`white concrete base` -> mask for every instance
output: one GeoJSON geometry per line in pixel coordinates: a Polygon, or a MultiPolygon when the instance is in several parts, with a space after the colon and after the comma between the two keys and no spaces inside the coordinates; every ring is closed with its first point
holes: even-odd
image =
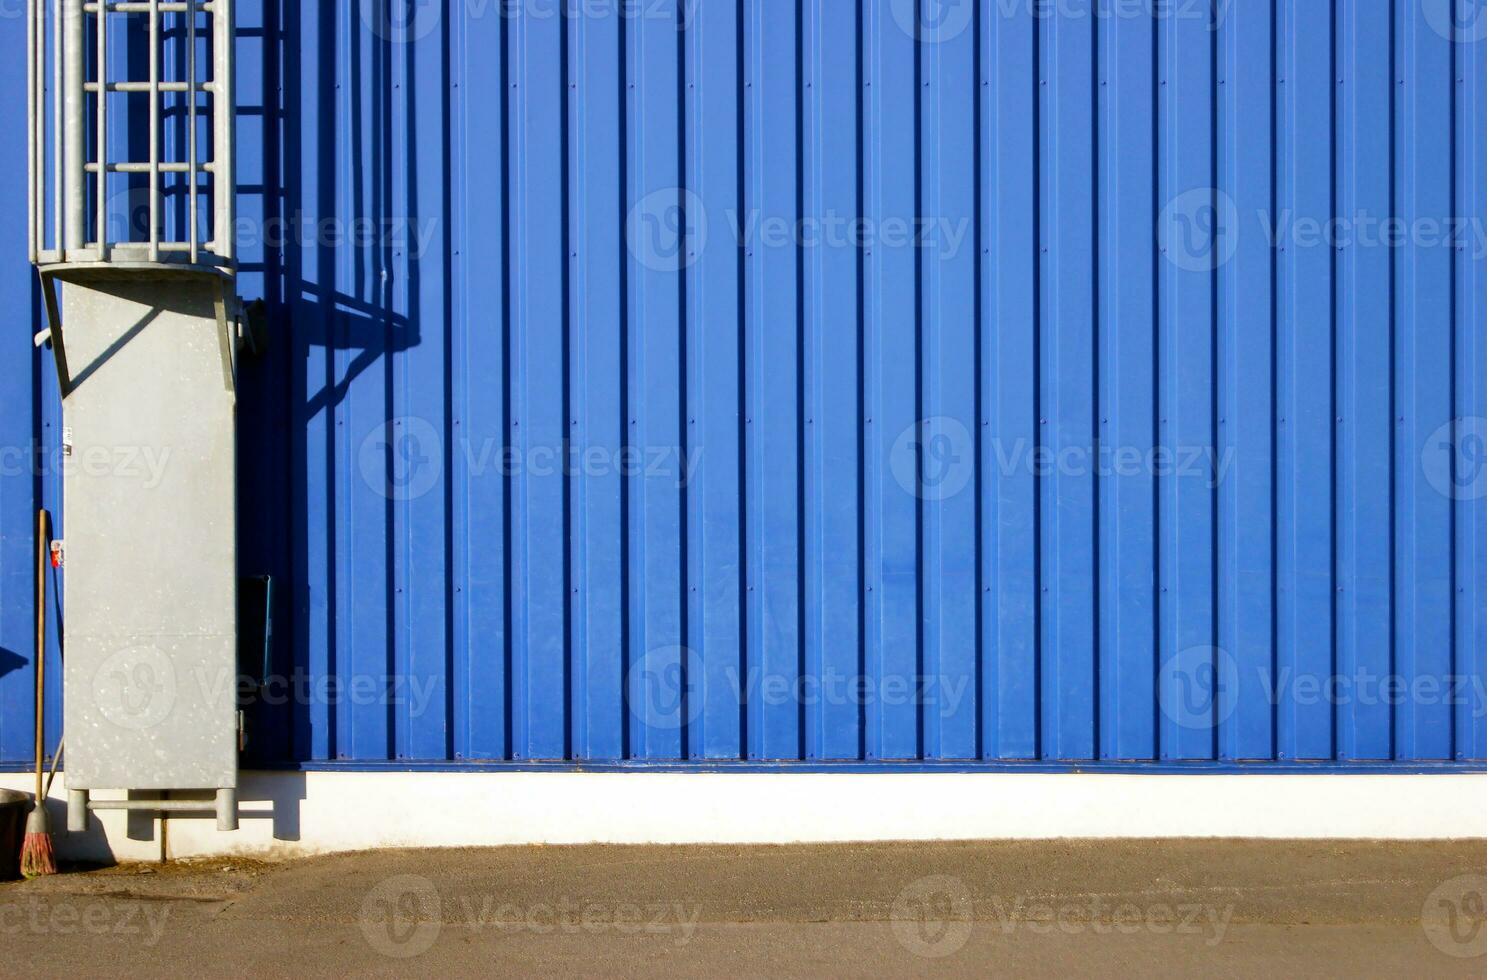
{"type": "MultiPolygon", "coordinates": [[[[1166,837],[1442,839],[1487,838],[1487,775],[1185,775],[961,773],[870,774],[800,773],[252,772],[243,774],[241,831],[219,834],[211,817],[173,816],[162,834],[159,819],[115,812],[95,814],[88,834],[64,834],[62,779],[58,779],[53,803],[60,853],[76,859],[153,860],[235,854],[280,857],[376,848],[599,843],[778,843],[851,841],[1166,837]]],[[[0,787],[26,790],[31,777],[0,773],[0,787]]]]}

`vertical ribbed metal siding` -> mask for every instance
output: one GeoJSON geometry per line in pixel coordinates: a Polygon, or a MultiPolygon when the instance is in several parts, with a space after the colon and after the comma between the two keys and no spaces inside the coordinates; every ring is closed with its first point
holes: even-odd
{"type": "MultiPolygon", "coordinates": [[[[0,19],[0,34],[7,57],[0,60],[0,121],[11,138],[0,143],[0,170],[7,178],[0,200],[5,235],[0,236],[0,302],[9,315],[0,336],[0,763],[34,758],[34,674],[37,507],[56,508],[59,481],[42,480],[60,440],[55,376],[32,350],[32,335],[40,328],[27,242],[27,146],[17,135],[26,132],[26,24],[23,15],[0,19]]],[[[54,682],[47,712],[48,731],[54,744],[61,721],[60,698],[54,682]]],[[[54,681],[61,675],[54,630],[47,675],[54,681]]]]}
{"type": "MultiPolygon", "coordinates": [[[[453,0],[378,17],[379,4],[240,3],[243,215],[255,229],[243,293],[270,297],[277,345],[243,386],[246,571],[274,571],[283,584],[281,671],[308,678],[307,695],[255,710],[257,755],[298,761],[667,760],[1482,760],[1484,519],[1472,481],[1452,496],[1432,483],[1443,431],[1458,480],[1479,460],[1487,366],[1483,329],[1484,42],[1464,0],[1176,1],[1154,18],[1121,1],[940,3],[936,0],[661,0],[520,4],[453,0]],[[1308,243],[1270,227],[1338,216],[1474,221],[1464,242],[1308,243]],[[1207,451],[1227,465],[1218,484],[1144,464],[1095,472],[1093,452],[1207,451]],[[773,243],[764,227],[835,216],[865,223],[861,245],[773,243]],[[417,221],[430,240],[332,241],[314,221],[417,221]],[[701,457],[694,479],[616,472],[625,449],[701,457]],[[1402,699],[1307,693],[1330,677],[1400,677],[1402,699]],[[862,676],[873,696],[791,695],[793,683],[862,676]],[[569,446],[609,463],[567,474],[531,464],[569,446]],[[932,248],[899,241],[889,229],[920,216],[936,223],[932,248]],[[267,249],[275,218],[311,227],[267,249]],[[688,200],[682,237],[666,235],[676,201],[688,200]],[[507,476],[491,456],[509,448],[522,465],[507,476]],[[1459,677],[1463,699],[1423,690],[1459,677]],[[392,678],[393,697],[351,694],[392,678]],[[902,694],[925,677],[932,704],[902,694]],[[1435,30],[1455,10],[1457,41],[1435,30]],[[1226,233],[1202,243],[1214,214],[1226,233]]],[[[23,518],[36,487],[5,477],[2,646],[27,658],[23,518]]],[[[0,758],[27,755],[29,672],[0,675],[0,758]]],[[[16,338],[0,397],[36,408],[31,364],[16,338]]],[[[7,294],[18,309],[27,297],[17,271],[7,294]]]]}

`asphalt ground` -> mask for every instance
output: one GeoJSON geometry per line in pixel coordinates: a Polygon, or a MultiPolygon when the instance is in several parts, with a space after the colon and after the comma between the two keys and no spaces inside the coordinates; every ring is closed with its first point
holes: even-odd
{"type": "Polygon", "coordinates": [[[1170,975],[1245,976],[1487,976],[1487,842],[1420,843],[1193,841],[889,844],[769,847],[555,847],[359,853],[273,864],[235,860],[68,870],[57,877],[0,886],[0,951],[6,976],[118,976],[177,971],[199,976],[499,975],[757,977],[1170,975]]]}

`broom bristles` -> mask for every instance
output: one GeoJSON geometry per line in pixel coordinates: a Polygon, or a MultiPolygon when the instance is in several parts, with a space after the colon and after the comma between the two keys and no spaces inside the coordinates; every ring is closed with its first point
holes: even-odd
{"type": "Polygon", "coordinates": [[[24,840],[21,867],[23,877],[32,878],[57,874],[57,870],[51,834],[27,834],[24,840]]]}
{"type": "Polygon", "coordinates": [[[44,808],[38,806],[31,814],[24,839],[21,860],[21,872],[24,877],[29,878],[53,875],[58,873],[49,822],[44,808]]]}

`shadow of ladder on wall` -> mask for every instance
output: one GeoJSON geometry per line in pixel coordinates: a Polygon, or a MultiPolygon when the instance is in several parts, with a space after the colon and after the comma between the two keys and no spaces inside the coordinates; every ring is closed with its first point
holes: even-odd
{"type": "Polygon", "coordinates": [[[63,678],[69,831],[85,830],[89,811],[213,812],[220,830],[237,829],[240,724],[237,702],[236,358],[242,311],[235,282],[233,0],[38,0],[28,8],[29,257],[38,270],[47,325],[37,340],[52,347],[63,405],[63,482],[69,629],[63,678]],[[174,791],[207,791],[209,800],[159,798],[174,791]],[[124,791],[122,799],[92,799],[97,790],[124,791]]]}

